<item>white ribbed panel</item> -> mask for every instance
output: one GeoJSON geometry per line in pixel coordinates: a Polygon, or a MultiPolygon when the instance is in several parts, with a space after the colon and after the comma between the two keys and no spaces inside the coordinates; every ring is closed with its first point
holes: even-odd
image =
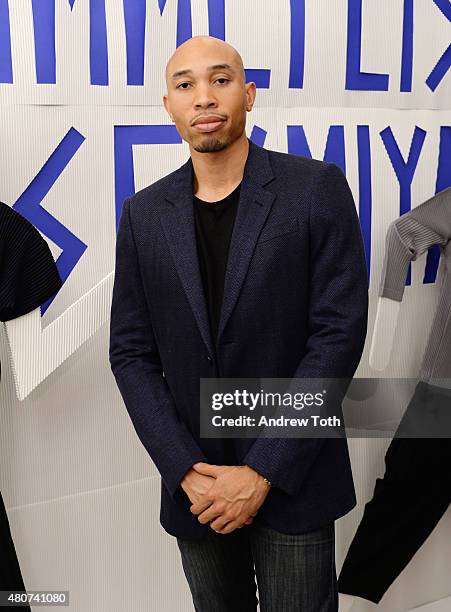
{"type": "Polygon", "coordinates": [[[14,391],[13,375],[5,358],[6,341],[2,332],[0,339],[2,366],[2,378],[0,387],[0,487],[7,507],[31,504],[157,475],[157,470],[136,434],[112,375],[108,359],[109,324],[106,323],[54,372],[49,376],[23,401],[19,401],[14,391]]]}
{"type": "Polygon", "coordinates": [[[84,342],[95,333],[106,320],[110,312],[113,281],[113,273],[110,274],[85,295],[78,300],[61,315],[43,330],[41,324],[41,314],[39,308],[23,316],[6,323],[6,327],[15,378],[17,395],[22,400],[84,342]]]}
{"type": "Polygon", "coordinates": [[[420,607],[413,608],[408,612],[449,612],[451,609],[451,596],[420,607]]]}
{"type": "MultiPolygon", "coordinates": [[[[190,612],[192,608],[176,541],[159,529],[158,508],[160,493],[160,479],[154,477],[35,504],[15,508],[9,511],[12,529],[28,589],[70,590],[71,606],[59,609],[73,612],[190,612]]],[[[55,608],[45,606],[33,609],[39,612],[52,612],[55,608]]]]}

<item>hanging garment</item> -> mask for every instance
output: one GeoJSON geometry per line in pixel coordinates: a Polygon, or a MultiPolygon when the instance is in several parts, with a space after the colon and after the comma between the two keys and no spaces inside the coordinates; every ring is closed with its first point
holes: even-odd
{"type": "Polygon", "coordinates": [[[409,263],[419,257],[435,244],[439,247],[442,267],[441,272],[439,300],[420,368],[419,379],[437,386],[451,387],[451,218],[451,187],[448,187],[412,210],[392,222],[388,229],[382,274],[378,295],[402,302],[409,263]]]}
{"type": "MultiPolygon", "coordinates": [[[[35,309],[55,294],[63,284],[47,243],[34,226],[10,207],[0,202],[0,321],[7,321],[23,315],[35,309]]],[[[0,493],[0,591],[21,591],[25,589],[13,543],[6,511],[0,493]]],[[[27,605],[20,610],[31,610],[27,605]]],[[[3,611],[14,607],[1,607],[3,611]]]]}
{"type": "Polygon", "coordinates": [[[378,603],[394,581],[400,574],[431,533],[451,502],[451,446],[449,438],[414,438],[398,437],[399,430],[420,410],[451,410],[451,390],[429,385],[423,381],[419,381],[398,429],[385,455],[385,472],[383,478],[377,478],[372,499],[365,505],[364,514],[348,551],[339,576],[338,586],[339,592],[357,596],[378,603]]]}
{"type": "Polygon", "coordinates": [[[440,423],[445,423],[445,435],[449,428],[449,416],[451,407],[451,188],[447,188],[391,223],[387,233],[385,254],[379,295],[402,302],[409,262],[416,259],[433,245],[439,245],[442,268],[439,300],[420,368],[419,380],[411,400],[386,453],[384,478],[377,480],[372,499],[365,506],[364,514],[349,549],[339,576],[339,591],[378,603],[384,594],[425,541],[447,509],[451,500],[451,441],[449,437],[421,438],[422,426],[439,429],[440,423]],[[416,431],[417,438],[403,437],[416,431]]]}

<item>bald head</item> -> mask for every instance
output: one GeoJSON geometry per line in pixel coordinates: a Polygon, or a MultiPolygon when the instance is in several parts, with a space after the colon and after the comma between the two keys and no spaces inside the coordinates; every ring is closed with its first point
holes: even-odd
{"type": "Polygon", "coordinates": [[[177,48],[168,61],[166,65],[165,76],[168,87],[171,80],[178,78],[183,74],[189,75],[191,67],[189,63],[193,61],[198,57],[207,57],[211,55],[216,57],[221,56],[221,64],[226,64],[230,66],[232,70],[236,72],[237,78],[245,85],[245,76],[244,67],[241,56],[235,48],[223,40],[211,36],[201,35],[190,38],[177,48]]]}
{"type": "Polygon", "coordinates": [[[239,139],[245,139],[246,113],[251,110],[255,99],[256,86],[254,82],[246,83],[243,63],[240,55],[235,48],[220,39],[209,36],[196,36],[186,41],[176,49],[167,63],[165,72],[167,88],[167,92],[163,97],[163,103],[182,138],[189,143],[192,151],[203,152],[216,152],[222,150],[239,139]]]}

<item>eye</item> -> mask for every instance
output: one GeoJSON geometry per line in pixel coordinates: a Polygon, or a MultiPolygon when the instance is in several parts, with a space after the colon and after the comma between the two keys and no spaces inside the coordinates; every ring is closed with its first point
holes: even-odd
{"type": "MultiPolygon", "coordinates": [[[[177,85],[176,89],[182,88],[180,87],[183,85],[188,85],[190,84],[186,82],[182,82],[184,83],[179,83],[181,84],[177,85]]],[[[186,89],[184,86],[183,89],[186,89]]]]}
{"type": "Polygon", "coordinates": [[[219,81],[224,81],[228,82],[230,80],[224,77],[220,77],[216,80],[219,81]]]}

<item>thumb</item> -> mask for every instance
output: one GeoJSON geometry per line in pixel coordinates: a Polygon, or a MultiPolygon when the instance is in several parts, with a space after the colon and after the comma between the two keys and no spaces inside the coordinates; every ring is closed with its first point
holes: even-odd
{"type": "Polygon", "coordinates": [[[215,465],[202,462],[199,462],[193,465],[193,469],[197,472],[205,475],[216,476],[217,476],[219,471],[220,471],[220,466],[215,465]]]}

